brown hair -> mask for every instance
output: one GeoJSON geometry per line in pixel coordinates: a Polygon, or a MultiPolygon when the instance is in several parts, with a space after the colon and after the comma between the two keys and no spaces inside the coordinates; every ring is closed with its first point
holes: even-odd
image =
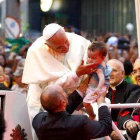
{"type": "Polygon", "coordinates": [[[107,55],[107,51],[106,44],[102,42],[93,41],[89,47],[88,46],[88,50],[92,51],[96,51],[99,50],[100,51],[102,56],[106,56],[107,55]]]}

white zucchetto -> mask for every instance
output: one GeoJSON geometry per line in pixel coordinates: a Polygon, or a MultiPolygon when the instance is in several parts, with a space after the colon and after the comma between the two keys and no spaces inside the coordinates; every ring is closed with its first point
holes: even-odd
{"type": "Polygon", "coordinates": [[[49,24],[44,28],[43,33],[43,38],[46,40],[50,39],[57,31],[61,29],[63,30],[65,29],[61,26],[55,23],[50,23],[52,24],[49,24]]]}

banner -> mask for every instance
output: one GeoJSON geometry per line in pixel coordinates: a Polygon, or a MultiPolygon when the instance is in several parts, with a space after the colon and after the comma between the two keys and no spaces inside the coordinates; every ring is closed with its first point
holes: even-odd
{"type": "Polygon", "coordinates": [[[32,137],[31,127],[29,117],[26,100],[26,96],[23,94],[11,91],[7,91],[3,90],[5,91],[0,91],[0,104],[1,110],[4,114],[4,117],[6,125],[6,129],[4,135],[4,139],[2,140],[22,140],[26,139],[29,140],[33,140],[32,137]]]}

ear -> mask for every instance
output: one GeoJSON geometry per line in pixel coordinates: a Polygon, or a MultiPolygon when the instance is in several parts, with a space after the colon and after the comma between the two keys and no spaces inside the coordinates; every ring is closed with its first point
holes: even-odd
{"type": "Polygon", "coordinates": [[[61,110],[63,107],[65,109],[67,105],[67,101],[65,100],[61,100],[60,105],[61,110]]]}
{"type": "Polygon", "coordinates": [[[68,101],[66,100],[61,101],[64,103],[62,103],[64,107],[66,107],[68,103],[68,101]]]}
{"type": "Polygon", "coordinates": [[[51,48],[47,40],[45,43],[45,45],[46,45],[50,48],[51,48]]]}
{"type": "Polygon", "coordinates": [[[47,44],[45,44],[49,47],[47,48],[52,48],[47,44]]]}
{"type": "Polygon", "coordinates": [[[122,71],[122,76],[125,77],[125,71],[122,71]]]}

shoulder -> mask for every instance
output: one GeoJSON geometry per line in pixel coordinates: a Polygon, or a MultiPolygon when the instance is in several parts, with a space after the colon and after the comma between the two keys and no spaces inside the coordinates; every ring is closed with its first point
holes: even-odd
{"type": "Polygon", "coordinates": [[[47,115],[48,117],[47,112],[41,112],[34,117],[32,123],[34,128],[35,127],[36,127],[40,125],[44,120],[46,120],[47,115]]]}
{"type": "Polygon", "coordinates": [[[33,44],[29,47],[28,51],[31,51],[35,49],[36,48],[40,48],[43,44],[44,46],[45,41],[42,36],[38,38],[32,43],[33,44]]]}
{"type": "Polygon", "coordinates": [[[35,116],[33,120],[40,118],[43,118],[48,116],[48,113],[46,112],[41,112],[39,113],[35,116]]]}
{"type": "Polygon", "coordinates": [[[97,66],[96,73],[101,73],[105,74],[105,67],[102,65],[100,64],[97,66]]]}
{"type": "Polygon", "coordinates": [[[102,65],[100,63],[97,67],[97,69],[105,70],[104,69],[106,68],[102,65]]]}
{"type": "Polygon", "coordinates": [[[137,101],[140,97],[140,87],[138,85],[127,83],[126,92],[125,96],[126,94],[125,98],[126,96],[127,100],[126,102],[130,103],[131,102],[135,102],[133,103],[137,102],[137,101]]]}
{"type": "Polygon", "coordinates": [[[82,123],[86,120],[88,120],[90,119],[86,116],[88,115],[74,115],[68,114],[67,117],[68,121],[67,122],[73,123],[71,122],[75,123],[79,124],[77,123],[82,123]],[[73,121],[70,121],[71,120],[73,121]]]}
{"type": "Polygon", "coordinates": [[[68,126],[72,126],[77,127],[79,128],[80,126],[82,130],[82,127],[90,121],[88,117],[85,115],[70,115],[68,118],[68,116],[65,118],[68,126]]]}
{"type": "Polygon", "coordinates": [[[82,36],[78,35],[78,34],[66,32],[66,36],[67,36],[69,40],[73,40],[71,39],[76,40],[78,39],[78,41],[84,41],[90,43],[91,43],[90,40],[87,39],[82,36]]]}
{"type": "Polygon", "coordinates": [[[0,83],[0,90],[9,90],[9,88],[8,88],[2,83],[0,83]]]}
{"type": "Polygon", "coordinates": [[[140,90],[140,86],[133,84],[125,82],[127,86],[128,89],[131,90],[140,90]]]}

